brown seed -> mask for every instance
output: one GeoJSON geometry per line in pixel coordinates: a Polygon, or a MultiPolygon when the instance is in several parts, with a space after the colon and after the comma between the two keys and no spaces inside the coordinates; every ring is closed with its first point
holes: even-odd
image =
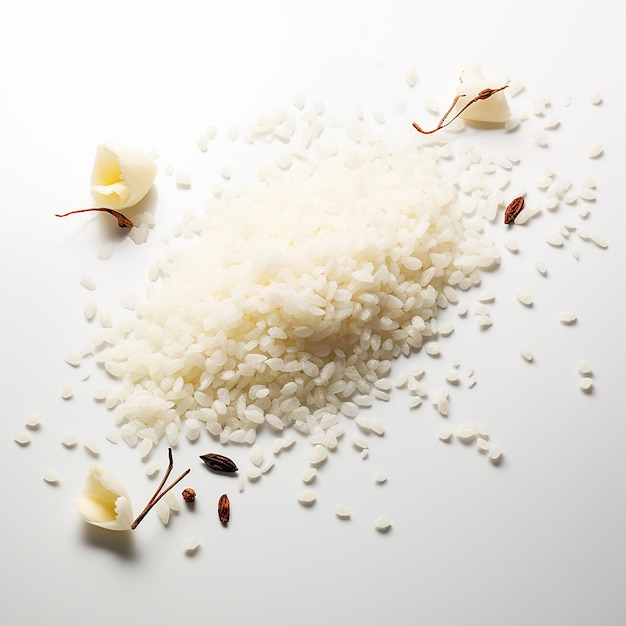
{"type": "Polygon", "coordinates": [[[524,206],[524,198],[520,196],[514,199],[508,206],[505,211],[504,218],[504,223],[508,224],[512,223],[519,213],[523,210],[524,206]]]}
{"type": "Polygon", "coordinates": [[[225,525],[228,523],[230,515],[230,502],[226,493],[220,496],[218,503],[218,516],[221,523],[225,525]]]}
{"type": "Polygon", "coordinates": [[[193,503],[194,502],[196,497],[196,493],[194,489],[190,488],[185,488],[182,492],[182,496],[185,501],[189,503],[193,503]]]}
{"type": "Polygon", "coordinates": [[[229,458],[219,454],[209,453],[199,457],[211,470],[219,472],[233,473],[238,471],[236,464],[229,458]]]}

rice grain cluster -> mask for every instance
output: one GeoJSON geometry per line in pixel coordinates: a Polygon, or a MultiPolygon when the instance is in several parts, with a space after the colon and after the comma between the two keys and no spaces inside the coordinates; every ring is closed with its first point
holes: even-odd
{"type": "Polygon", "coordinates": [[[293,168],[269,183],[259,182],[213,200],[207,210],[189,223],[194,235],[179,247],[171,246],[159,277],[136,308],[136,318],[128,328],[95,342],[96,360],[121,382],[109,404],[114,407],[123,438],[131,445],[141,444],[143,457],[164,435],[173,447],[181,434],[195,440],[203,429],[223,442],[254,443],[257,432],[264,424],[278,431],[290,426],[313,437],[316,444],[332,449],[343,432],[340,416],[356,417],[351,397],[375,391],[374,384],[388,374],[393,359],[420,349],[433,333],[429,324],[453,294],[479,284],[481,270],[494,268],[500,260],[478,217],[471,217],[461,208],[457,180],[442,171],[438,163],[439,149],[407,131],[405,139],[348,138],[333,152],[306,168],[293,168]]]}

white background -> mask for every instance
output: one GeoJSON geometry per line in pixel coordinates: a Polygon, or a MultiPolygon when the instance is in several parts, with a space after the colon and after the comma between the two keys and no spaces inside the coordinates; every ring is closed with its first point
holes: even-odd
{"type": "MultiPolygon", "coordinates": [[[[624,322],[623,83],[624,42],[619,5],[598,0],[582,11],[561,3],[455,2],[114,2],[99,3],[23,1],[2,9],[0,28],[1,336],[2,354],[0,444],[3,490],[1,613],[5,624],[315,624],[626,624],[626,534],[623,384],[624,322]],[[279,106],[288,106],[296,91],[342,112],[404,101],[417,119],[429,119],[423,103],[432,98],[445,107],[462,68],[478,62],[487,75],[506,75],[527,85],[511,108],[520,115],[537,94],[552,97],[551,113],[563,120],[546,150],[535,146],[532,134],[542,123],[533,116],[516,133],[463,137],[523,155],[515,176],[531,197],[541,198],[534,184],[548,164],[566,179],[595,178],[598,197],[584,226],[608,239],[607,251],[572,237],[561,251],[543,242],[568,212],[546,213],[519,230],[520,253],[503,252],[503,265],[480,286],[497,294],[491,330],[480,333],[471,314],[462,321],[450,310],[442,317],[458,326],[438,360],[416,354],[411,363],[425,366],[434,389],[453,359],[476,369],[477,387],[453,389],[449,422],[483,421],[506,454],[497,468],[471,446],[436,439],[443,422],[429,404],[409,412],[405,393],[373,408],[386,422],[386,436],[372,439],[370,458],[362,460],[349,442],[354,426],[317,478],[317,505],[307,510],[295,501],[309,446],[304,439],[278,457],[274,470],[240,494],[232,484],[204,472],[196,456],[214,447],[208,437],[176,449],[174,474],[190,466],[196,490],[207,494],[191,512],[184,507],[165,528],[153,512],[129,538],[84,527],[73,503],[93,459],[81,445],[70,451],[60,446],[60,436],[71,429],[102,442],[99,462],[123,476],[138,510],[154,488],[134,450],[104,441],[114,417],[90,397],[102,375],[94,368],[75,371],[63,359],[91,337],[82,310],[87,294],[78,282],[84,272],[95,277],[98,301],[115,303],[126,289],[141,289],[164,234],[188,211],[201,211],[230,147],[219,141],[204,155],[194,146],[198,135],[214,124],[223,138],[231,124],[244,124],[279,106]],[[137,246],[99,217],[56,219],[54,213],[89,206],[88,184],[95,145],[112,138],[158,152],[160,160],[192,171],[192,189],[180,190],[161,170],[149,200],[158,224],[146,245],[137,246]],[[233,518],[228,530],[218,526],[213,501],[224,490],[232,494],[233,518]],[[585,357],[594,368],[594,393],[582,394],[575,361],[585,357]],[[12,440],[33,411],[43,418],[25,449],[12,440]],[[351,505],[353,519],[342,523],[332,512],[339,500],[351,505]],[[387,535],[374,531],[373,519],[387,514],[395,524],[387,535]],[[580,318],[573,328],[558,324],[561,309],[574,309],[580,318]],[[535,295],[535,307],[527,310],[514,300],[518,288],[535,295]],[[188,557],[182,547],[192,534],[201,538],[200,551],[188,557]],[[45,485],[41,475],[52,467],[62,476],[58,486],[45,485]],[[98,260],[98,252],[111,240],[117,245],[111,261],[98,260]],[[518,351],[526,342],[535,350],[535,363],[524,363],[518,351]],[[537,255],[548,263],[549,277],[541,278],[532,265],[537,255]],[[588,160],[587,149],[598,141],[605,147],[602,159],[588,160]],[[418,84],[411,90],[404,80],[409,68],[417,69],[418,84]],[[65,384],[77,390],[70,402],[59,397],[65,384]],[[387,485],[373,483],[378,469],[389,474],[387,485]],[[589,104],[596,90],[605,96],[601,107],[589,104]]],[[[248,450],[234,447],[228,453],[245,461],[248,450]]]]}

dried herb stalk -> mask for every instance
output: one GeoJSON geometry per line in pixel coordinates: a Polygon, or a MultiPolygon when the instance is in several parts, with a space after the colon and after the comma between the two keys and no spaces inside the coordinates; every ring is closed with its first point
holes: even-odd
{"type": "Polygon", "coordinates": [[[423,134],[431,134],[449,125],[453,122],[468,108],[477,102],[483,100],[485,100],[498,92],[505,89],[509,86],[507,85],[494,89],[488,88],[481,91],[471,100],[460,109],[451,119],[447,119],[460,98],[465,97],[465,94],[460,94],[455,97],[452,104],[440,120],[436,127],[434,129],[427,131],[423,129],[415,122],[412,125],[417,131],[423,134]]]}
{"type": "Polygon", "coordinates": [[[163,488],[173,468],[173,462],[172,449],[168,448],[169,465],[156,491],[144,509],[134,521],[131,525],[131,529],[134,530],[152,508],[159,500],[177,484],[192,470],[188,469],[180,475],[177,479],[164,489],[163,488]]]}
{"type": "Polygon", "coordinates": [[[94,211],[99,212],[104,212],[108,213],[116,218],[118,222],[118,226],[121,228],[132,228],[134,225],[131,220],[121,213],[113,209],[107,208],[89,208],[85,209],[81,209],[72,211],[62,214],[55,214],[55,216],[60,217],[65,217],[74,214],[94,211]]]}

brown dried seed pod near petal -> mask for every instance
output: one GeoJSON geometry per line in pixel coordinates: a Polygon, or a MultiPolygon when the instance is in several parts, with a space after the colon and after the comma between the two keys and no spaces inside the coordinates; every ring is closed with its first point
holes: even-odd
{"type": "Polygon", "coordinates": [[[514,199],[508,206],[505,211],[504,218],[504,223],[508,224],[512,223],[519,213],[523,210],[524,206],[524,198],[520,196],[514,199]]]}
{"type": "Polygon", "coordinates": [[[194,502],[196,497],[196,493],[194,489],[190,488],[185,488],[182,492],[182,496],[185,501],[189,503],[193,503],[194,502]]]}
{"type": "Polygon", "coordinates": [[[200,455],[199,458],[213,471],[229,473],[233,473],[238,471],[236,464],[229,458],[219,454],[211,453],[200,455]]]}
{"type": "Polygon", "coordinates": [[[226,493],[220,496],[218,503],[218,516],[220,521],[224,526],[228,523],[230,516],[230,502],[226,493]]]}

